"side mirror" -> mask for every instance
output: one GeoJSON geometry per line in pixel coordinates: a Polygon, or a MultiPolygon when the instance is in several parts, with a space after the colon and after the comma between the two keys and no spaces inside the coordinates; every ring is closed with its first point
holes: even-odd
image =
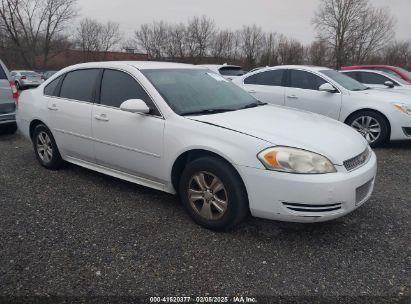
{"type": "Polygon", "coordinates": [[[388,81],[384,82],[384,85],[390,88],[394,88],[395,85],[394,84],[392,81],[388,81]]]}
{"type": "Polygon", "coordinates": [[[120,105],[120,109],[123,111],[133,113],[137,113],[146,114],[150,113],[150,110],[146,103],[143,100],[139,99],[130,99],[125,101],[120,105]]]}
{"type": "Polygon", "coordinates": [[[331,93],[336,93],[337,91],[334,86],[333,86],[329,83],[325,83],[323,84],[319,87],[319,91],[331,93]]]}

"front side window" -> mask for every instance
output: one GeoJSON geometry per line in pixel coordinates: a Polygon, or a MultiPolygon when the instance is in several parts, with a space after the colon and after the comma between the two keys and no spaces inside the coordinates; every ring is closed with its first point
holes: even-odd
{"type": "Polygon", "coordinates": [[[99,69],[87,69],[83,70],[79,70],[68,72],[62,83],[60,94],[60,97],[70,99],[81,101],[89,102],[93,102],[93,98],[94,88],[96,83],[97,77],[100,71],[99,69]]]}
{"type": "Polygon", "coordinates": [[[326,81],[320,77],[309,72],[297,70],[290,70],[290,87],[295,88],[311,90],[318,90],[321,85],[326,83],[326,81]]]}
{"type": "Polygon", "coordinates": [[[374,73],[365,72],[361,72],[362,83],[369,84],[385,85],[383,84],[388,81],[394,82],[392,80],[384,76],[374,73]]]}
{"type": "Polygon", "coordinates": [[[260,85],[271,86],[281,86],[283,81],[284,70],[272,70],[270,71],[266,71],[262,72],[252,75],[244,80],[245,85],[246,84],[260,85]]]}
{"type": "Polygon", "coordinates": [[[108,70],[107,68],[104,72],[101,85],[100,98],[100,104],[108,106],[113,107],[119,108],[122,103],[127,100],[132,99],[140,99],[146,102],[150,108],[154,108],[151,99],[140,85],[134,78],[127,74],[123,72],[114,70],[108,70]]]}
{"type": "Polygon", "coordinates": [[[360,82],[361,82],[360,75],[359,77],[359,72],[351,71],[353,72],[346,72],[342,74],[344,74],[360,82]]]}
{"type": "Polygon", "coordinates": [[[232,111],[257,104],[259,102],[239,87],[219,75],[204,69],[148,69],[141,71],[145,76],[153,85],[172,109],[179,115],[199,114],[205,112],[209,113],[213,111],[232,111]]]}
{"type": "Polygon", "coordinates": [[[56,96],[59,94],[56,91],[58,85],[62,77],[63,76],[60,76],[45,86],[44,90],[44,94],[50,96],[56,96]]]}

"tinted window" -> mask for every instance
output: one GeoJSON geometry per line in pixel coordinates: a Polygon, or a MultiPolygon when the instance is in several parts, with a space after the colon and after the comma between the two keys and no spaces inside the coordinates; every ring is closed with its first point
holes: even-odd
{"type": "Polygon", "coordinates": [[[331,69],[327,69],[329,70],[324,70],[320,71],[321,73],[330,78],[337,83],[346,89],[352,91],[361,91],[366,90],[369,88],[356,80],[344,74],[331,69]]]}
{"type": "Polygon", "coordinates": [[[0,66],[0,79],[7,79],[6,73],[4,71],[1,65],[0,66]]]}
{"type": "Polygon", "coordinates": [[[359,75],[359,73],[357,72],[345,72],[342,74],[344,74],[356,80],[361,82],[359,75]]]}
{"type": "Polygon", "coordinates": [[[294,70],[290,70],[290,87],[303,89],[314,90],[318,90],[321,85],[327,82],[320,77],[319,77],[311,73],[304,71],[294,70]]]}
{"type": "Polygon", "coordinates": [[[245,74],[245,72],[241,69],[243,68],[237,67],[224,67],[219,69],[220,74],[226,76],[241,76],[245,74]]]}
{"type": "Polygon", "coordinates": [[[255,74],[245,79],[244,83],[247,84],[262,85],[277,86],[281,86],[283,78],[284,70],[273,70],[271,71],[267,71],[255,74]]]}
{"type": "Polygon", "coordinates": [[[56,89],[62,76],[60,76],[48,84],[44,89],[44,94],[50,96],[57,96],[56,91],[56,89]]]}
{"type": "Polygon", "coordinates": [[[361,72],[362,83],[369,84],[374,84],[385,85],[383,84],[387,81],[391,81],[390,79],[384,76],[378,74],[365,72],[361,72]]]}
{"type": "Polygon", "coordinates": [[[151,100],[147,94],[144,90],[134,78],[127,74],[123,72],[112,70],[105,70],[104,72],[101,86],[100,103],[107,106],[115,107],[119,107],[125,101],[129,99],[140,99],[146,102],[149,107],[153,109],[155,108],[151,100]]]}
{"type": "Polygon", "coordinates": [[[62,85],[61,89],[60,96],[64,98],[72,99],[81,101],[92,102],[94,87],[99,71],[98,69],[89,69],[85,70],[79,70],[68,73],[65,78],[62,85]]]}

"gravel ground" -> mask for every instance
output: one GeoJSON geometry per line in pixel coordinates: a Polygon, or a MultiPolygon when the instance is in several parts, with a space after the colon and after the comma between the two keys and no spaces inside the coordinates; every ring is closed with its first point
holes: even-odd
{"type": "Polygon", "coordinates": [[[58,171],[47,171],[37,163],[30,144],[18,135],[0,135],[0,296],[52,295],[57,296],[171,296],[175,295],[224,296],[232,295],[257,296],[311,296],[367,300],[385,297],[383,302],[398,299],[404,303],[410,299],[410,267],[411,143],[394,143],[378,150],[379,170],[375,192],[371,200],[352,214],[331,222],[315,224],[292,224],[251,218],[229,233],[215,233],[195,225],[186,214],[176,197],[100,174],[72,165],[58,171]]]}

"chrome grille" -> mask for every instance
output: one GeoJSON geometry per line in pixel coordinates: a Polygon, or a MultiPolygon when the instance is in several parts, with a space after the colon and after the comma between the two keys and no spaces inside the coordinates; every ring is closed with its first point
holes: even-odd
{"type": "Polygon", "coordinates": [[[370,149],[368,147],[365,151],[358,155],[357,156],[345,161],[344,162],[343,164],[347,171],[351,171],[356,169],[365,164],[369,159],[371,155],[370,149]]]}
{"type": "Polygon", "coordinates": [[[356,189],[356,205],[361,204],[369,195],[372,187],[373,181],[373,179],[361,186],[356,189]]]}
{"type": "Polygon", "coordinates": [[[342,208],[342,204],[340,203],[329,204],[319,205],[304,204],[283,202],[283,205],[288,209],[294,211],[300,212],[321,213],[336,211],[342,208]]]}

